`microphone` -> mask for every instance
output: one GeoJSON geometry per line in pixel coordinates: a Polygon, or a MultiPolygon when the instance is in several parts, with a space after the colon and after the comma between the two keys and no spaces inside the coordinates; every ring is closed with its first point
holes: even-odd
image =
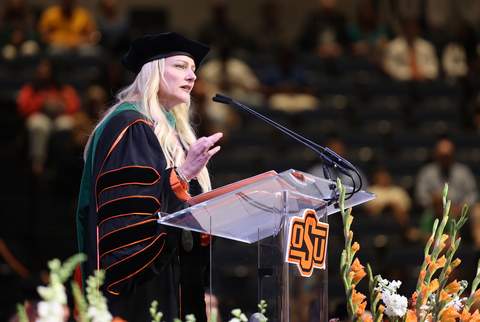
{"type": "MultiPolygon", "coordinates": [[[[263,115],[236,101],[229,97],[217,93],[212,99],[213,101],[228,105],[233,104],[238,106],[261,119],[286,134],[298,141],[318,154],[323,163],[330,167],[336,168],[343,174],[352,178],[353,183],[355,183],[349,170],[356,172],[358,174],[358,172],[351,163],[328,148],[319,145],[305,138],[293,131],[277,123],[263,115]]],[[[324,167],[325,178],[330,179],[330,175],[328,174],[328,170],[324,167]]],[[[360,190],[362,185],[361,177],[358,175],[360,179],[360,186],[354,193],[360,190]]]]}
{"type": "Polygon", "coordinates": [[[250,317],[249,322],[262,322],[267,320],[265,316],[261,313],[257,312],[258,313],[255,313],[250,317]]]}

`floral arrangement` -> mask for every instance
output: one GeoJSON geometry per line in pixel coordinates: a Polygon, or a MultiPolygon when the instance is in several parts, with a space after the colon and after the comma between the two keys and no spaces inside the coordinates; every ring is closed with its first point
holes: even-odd
{"type": "MultiPolygon", "coordinates": [[[[64,285],[80,263],[86,260],[86,254],[76,254],[68,259],[63,265],[59,259],[54,259],[48,262],[48,266],[50,270],[49,283],[47,286],[39,286],[37,290],[42,300],[37,305],[37,313],[36,322],[62,322],[67,321],[69,314],[67,303],[66,287],[64,285]]],[[[86,294],[85,298],[76,281],[72,281],[71,285],[78,313],[76,317],[78,322],[128,322],[118,317],[113,317],[108,310],[107,301],[98,288],[103,284],[104,276],[103,270],[95,271],[94,276],[89,276],[86,282],[86,294]]],[[[152,317],[152,322],[161,322],[164,313],[157,311],[158,301],[153,301],[150,309],[150,313],[152,317]]],[[[234,309],[231,313],[233,317],[229,322],[247,322],[248,320],[245,314],[239,309],[234,309]]],[[[22,322],[29,322],[24,304],[18,304],[17,309],[19,320],[22,322]]],[[[217,322],[217,317],[218,313],[216,308],[212,308],[210,316],[209,322],[217,322]]],[[[262,317],[265,312],[267,304],[262,300],[258,306],[262,317]]],[[[185,322],[196,322],[194,315],[187,315],[185,322]]],[[[267,322],[267,318],[256,319],[262,322],[267,322]]],[[[174,322],[183,322],[179,319],[174,319],[174,322]]]]}
{"type": "Polygon", "coordinates": [[[340,195],[340,209],[344,227],[345,247],[342,253],[340,267],[347,298],[347,311],[352,322],[362,321],[371,322],[380,322],[387,316],[391,321],[416,322],[435,322],[439,321],[452,322],[456,321],[465,322],[480,321],[480,314],[477,309],[471,314],[470,309],[472,304],[480,299],[480,292],[477,288],[480,281],[480,261],[478,266],[476,276],[472,284],[471,291],[468,296],[462,297],[468,285],[466,281],[453,281],[447,285],[450,274],[460,263],[460,259],[453,259],[461,240],[457,235],[461,227],[465,224],[468,207],[465,204],[458,222],[452,219],[450,235],[444,234],[444,229],[449,219],[450,201],[446,200],[448,184],[444,187],[443,198],[444,211],[442,221],[436,220],[433,226],[432,234],[424,249],[424,259],[419,276],[415,292],[409,300],[396,292],[401,285],[401,281],[390,281],[383,279],[380,275],[374,276],[368,264],[366,273],[358,258],[353,259],[360,246],[357,242],[353,242],[353,233],[350,229],[353,219],[350,208],[345,211],[344,204],[346,190],[342,188],[340,179],[337,184],[340,195]],[[368,274],[370,298],[370,309],[372,316],[365,314],[368,297],[356,291],[355,286],[368,274]],[[446,241],[450,236],[450,244],[447,249],[446,241]]]}

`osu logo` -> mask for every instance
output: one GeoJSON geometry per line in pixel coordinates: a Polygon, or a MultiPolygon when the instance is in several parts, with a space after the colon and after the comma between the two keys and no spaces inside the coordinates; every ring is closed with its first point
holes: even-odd
{"type": "Polygon", "coordinates": [[[310,209],[305,209],[301,217],[295,217],[291,222],[286,257],[286,261],[292,263],[297,264],[301,274],[306,277],[311,276],[314,267],[320,269],[325,268],[325,264],[327,245],[328,230],[329,228],[328,224],[319,222],[315,211],[310,209]]]}

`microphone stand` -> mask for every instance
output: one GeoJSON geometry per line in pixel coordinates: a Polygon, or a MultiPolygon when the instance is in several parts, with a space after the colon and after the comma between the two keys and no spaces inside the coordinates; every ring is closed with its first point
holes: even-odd
{"type": "MultiPolygon", "coordinates": [[[[362,179],[358,172],[351,163],[328,148],[319,145],[305,138],[293,131],[277,123],[263,115],[236,101],[229,97],[217,93],[216,96],[212,98],[213,101],[228,105],[233,104],[238,106],[261,119],[286,134],[298,141],[318,154],[323,163],[323,170],[325,179],[330,180],[330,174],[327,167],[332,167],[338,169],[343,174],[351,178],[353,183],[353,189],[350,195],[346,200],[352,197],[354,193],[360,191],[362,184],[362,179]],[[349,170],[354,171],[357,175],[360,181],[358,189],[355,188],[356,184],[349,170]]],[[[331,184],[329,189],[333,190],[337,187],[331,184]]]]}

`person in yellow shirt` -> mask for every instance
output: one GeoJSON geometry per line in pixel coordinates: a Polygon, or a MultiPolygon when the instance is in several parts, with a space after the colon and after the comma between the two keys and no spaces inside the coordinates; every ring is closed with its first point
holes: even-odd
{"type": "Polygon", "coordinates": [[[94,55],[98,53],[98,46],[96,45],[99,41],[100,37],[94,17],[89,11],[77,5],[75,0],[60,0],[60,4],[47,8],[42,14],[39,19],[38,28],[42,41],[47,47],[47,53],[52,54],[58,54],[71,52],[75,52],[86,55],[94,55]]]}

